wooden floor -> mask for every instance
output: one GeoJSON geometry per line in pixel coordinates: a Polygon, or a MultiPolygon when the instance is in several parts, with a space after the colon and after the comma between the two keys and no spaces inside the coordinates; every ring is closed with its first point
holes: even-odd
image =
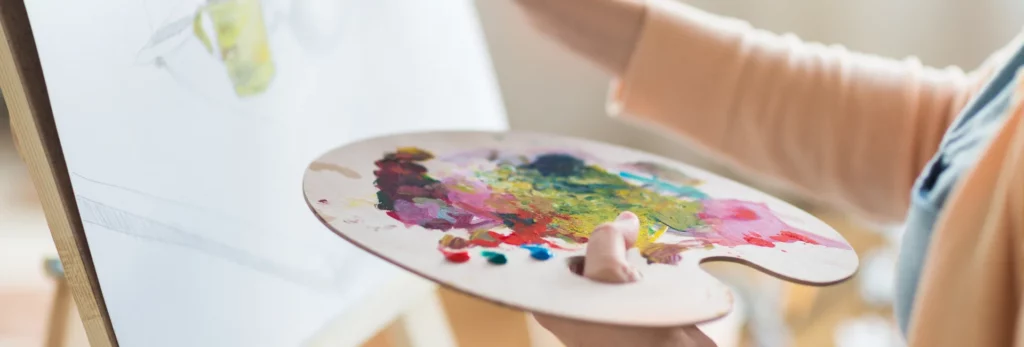
{"type": "MultiPolygon", "coordinates": [[[[459,346],[518,347],[531,347],[529,336],[527,332],[527,317],[523,312],[502,307],[446,289],[440,289],[440,294],[453,329],[459,346]]],[[[364,347],[393,347],[386,330],[365,344],[364,347]]]]}
{"type": "MultiPolygon", "coordinates": [[[[892,320],[892,310],[890,306],[876,307],[865,302],[859,293],[863,274],[859,273],[853,279],[840,284],[822,288],[795,285],[791,285],[790,301],[787,305],[787,320],[795,336],[794,347],[809,347],[834,346],[835,331],[843,323],[853,318],[875,315],[888,318],[891,324],[895,324],[892,320]]],[[[866,255],[871,251],[886,247],[886,240],[884,236],[841,215],[825,213],[818,216],[841,232],[858,253],[863,266],[866,255]]]]}

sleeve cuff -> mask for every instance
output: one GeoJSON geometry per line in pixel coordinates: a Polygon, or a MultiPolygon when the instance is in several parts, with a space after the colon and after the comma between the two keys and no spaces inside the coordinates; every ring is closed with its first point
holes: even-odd
{"type": "Polygon", "coordinates": [[[671,8],[671,0],[644,0],[645,11],[643,23],[635,45],[623,73],[611,81],[607,97],[606,110],[610,116],[627,118],[640,112],[638,105],[642,102],[635,97],[638,91],[648,88],[655,88],[659,81],[656,75],[652,76],[651,70],[661,65],[659,57],[659,47],[668,43],[664,41],[667,31],[673,30],[674,18],[665,18],[675,9],[671,8]]]}
{"type": "Polygon", "coordinates": [[[606,112],[613,117],[625,117],[630,110],[630,87],[638,83],[639,75],[637,67],[645,56],[649,56],[652,44],[651,31],[657,31],[657,21],[653,18],[659,15],[653,3],[658,0],[646,0],[644,18],[642,26],[635,45],[628,61],[625,69],[621,75],[616,77],[611,81],[607,95],[606,112]]]}

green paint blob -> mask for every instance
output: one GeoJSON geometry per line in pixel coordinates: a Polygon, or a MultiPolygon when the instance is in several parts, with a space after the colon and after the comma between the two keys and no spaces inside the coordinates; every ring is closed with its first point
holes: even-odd
{"type": "Polygon", "coordinates": [[[507,263],[507,259],[505,255],[496,253],[492,255],[487,257],[488,261],[489,262],[493,264],[499,265],[503,265],[507,263]]]}
{"type": "Polygon", "coordinates": [[[642,231],[657,225],[664,225],[681,232],[705,224],[698,216],[703,207],[700,201],[689,201],[661,194],[653,190],[631,184],[618,175],[607,171],[595,165],[585,165],[578,159],[560,155],[541,156],[529,165],[503,164],[493,170],[478,173],[477,176],[492,189],[492,197],[488,202],[509,228],[518,231],[533,230],[540,226],[541,234],[558,237],[571,243],[583,242],[598,225],[613,220],[623,211],[631,211],[640,216],[642,231]]]}

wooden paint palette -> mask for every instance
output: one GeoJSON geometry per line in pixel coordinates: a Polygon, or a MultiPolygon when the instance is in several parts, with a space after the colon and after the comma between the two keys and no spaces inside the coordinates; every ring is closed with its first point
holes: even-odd
{"type": "Polygon", "coordinates": [[[305,197],[313,212],[333,231],[367,251],[419,275],[471,295],[519,309],[591,322],[636,326],[674,326],[704,322],[726,315],[732,306],[730,289],[698,267],[702,261],[723,260],[740,262],[789,281],[819,285],[838,283],[852,276],[859,265],[856,253],[834,229],[807,213],[773,197],[711,173],[650,154],[602,143],[539,133],[435,132],[397,135],[370,139],[332,150],[310,165],[303,181],[305,197]],[[569,271],[570,258],[584,255],[588,233],[598,224],[614,219],[623,209],[637,213],[642,223],[637,246],[628,253],[629,261],[642,273],[642,280],[627,284],[605,284],[588,280],[569,271]]]}

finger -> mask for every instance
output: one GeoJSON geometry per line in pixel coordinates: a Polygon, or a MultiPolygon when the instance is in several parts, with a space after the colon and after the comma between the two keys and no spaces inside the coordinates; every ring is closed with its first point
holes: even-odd
{"type": "Polygon", "coordinates": [[[631,212],[627,211],[620,214],[616,219],[616,223],[622,223],[623,228],[619,230],[624,231],[623,236],[625,243],[625,247],[627,250],[635,245],[638,237],[639,227],[639,220],[638,216],[631,212]]]}
{"type": "Polygon", "coordinates": [[[615,283],[631,282],[638,279],[638,275],[632,267],[628,265],[625,252],[635,244],[639,228],[639,218],[631,212],[622,212],[615,221],[598,226],[592,233],[588,242],[584,264],[583,275],[590,279],[602,282],[615,283]]]}

